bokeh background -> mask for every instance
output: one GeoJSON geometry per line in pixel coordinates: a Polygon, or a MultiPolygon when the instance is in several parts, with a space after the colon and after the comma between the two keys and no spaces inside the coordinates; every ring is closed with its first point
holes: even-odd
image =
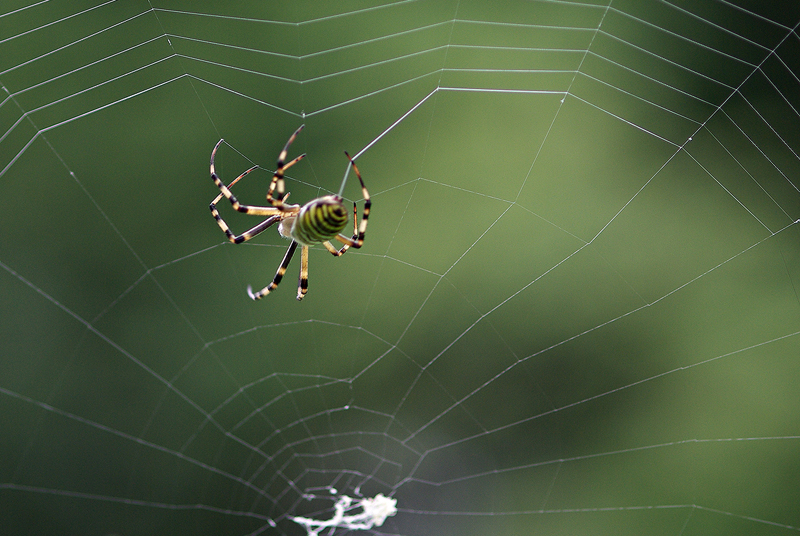
{"type": "MultiPolygon", "coordinates": [[[[331,517],[337,497],[392,496],[399,512],[368,533],[415,535],[553,534],[788,535],[800,532],[800,78],[799,2],[672,0],[532,1],[418,0],[336,2],[5,0],[0,15],[0,228],[0,533],[9,535],[306,534],[291,516],[331,517]],[[269,283],[288,244],[273,228],[245,245],[228,244],[207,209],[217,191],[207,174],[210,151],[221,137],[217,168],[226,181],[256,164],[259,168],[235,187],[243,203],[262,204],[280,148],[300,123],[306,126],[289,153],[309,156],[290,170],[287,186],[295,203],[338,191],[346,168],[345,149],[357,157],[374,205],[364,248],[336,259],[319,246],[310,251],[310,292],[300,304],[294,298],[299,258],[276,293],[252,303],[244,289],[269,283]]],[[[222,215],[238,233],[259,221],[221,204],[222,215]]],[[[363,208],[360,189],[351,175],[343,195],[363,208]]]]}

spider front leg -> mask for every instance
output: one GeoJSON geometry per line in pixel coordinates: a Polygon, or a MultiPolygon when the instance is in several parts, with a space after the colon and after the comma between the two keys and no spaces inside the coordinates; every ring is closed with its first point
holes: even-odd
{"type": "MultiPolygon", "coordinates": [[[[230,242],[237,244],[249,240],[265,230],[281,219],[279,215],[272,216],[238,236],[233,234],[230,229],[217,210],[216,205],[224,196],[224,191],[213,200],[209,206],[212,215],[219,226],[225,234],[230,242]]],[[[226,188],[229,192],[231,187],[257,167],[258,166],[254,166],[240,175],[229,184],[226,188]]]]}
{"type": "Polygon", "coordinates": [[[285,160],[288,154],[289,148],[297,136],[303,129],[305,125],[303,124],[290,136],[279,156],[276,167],[276,170],[269,188],[266,199],[275,207],[282,207],[284,199],[284,172],[296,162],[305,157],[305,153],[297,157],[288,164],[284,165],[285,160]],[[278,199],[273,198],[273,194],[276,189],[277,186],[278,199]]]}
{"type": "MultiPolygon", "coordinates": [[[[284,207],[262,207],[241,205],[230,189],[240,180],[258,167],[254,166],[242,173],[226,187],[222,181],[216,173],[215,168],[215,156],[218,149],[224,140],[222,138],[213,149],[210,162],[211,177],[221,192],[211,203],[209,207],[215,220],[230,242],[238,244],[251,239],[259,234],[281,219],[281,215],[286,211],[284,207]],[[265,216],[269,216],[267,219],[238,236],[234,234],[218,212],[216,205],[223,197],[227,198],[231,203],[234,209],[247,214],[265,216]]],[[[289,168],[305,156],[301,155],[293,160],[283,167],[284,170],[289,168]]]]}
{"type": "MultiPolygon", "coordinates": [[[[210,171],[212,179],[219,189],[223,196],[227,198],[231,203],[234,209],[240,212],[253,215],[264,216],[273,216],[281,213],[281,211],[275,207],[266,207],[241,205],[235,196],[230,190],[222,181],[216,173],[215,168],[215,156],[218,149],[224,140],[221,138],[212,151],[210,162],[210,171]]],[[[232,182],[231,186],[241,178],[258,166],[254,166],[232,182]]]]}

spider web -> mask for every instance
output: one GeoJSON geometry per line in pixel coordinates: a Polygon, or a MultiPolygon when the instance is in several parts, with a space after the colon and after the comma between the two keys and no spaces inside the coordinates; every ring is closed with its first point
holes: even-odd
{"type": "MultiPolygon", "coordinates": [[[[0,41],[0,180],[6,194],[0,243],[2,357],[0,364],[0,516],[4,534],[306,534],[295,518],[331,520],[339,505],[383,495],[397,500],[397,514],[365,532],[376,534],[798,534],[800,330],[800,157],[800,7],[796,2],[570,1],[489,2],[424,0],[266,3],[45,1],[4,3],[0,41]],[[207,174],[210,150],[223,137],[217,168],[227,182],[256,163],[261,167],[236,186],[239,199],[262,204],[278,151],[301,122],[307,124],[289,154],[308,153],[286,179],[294,203],[338,191],[346,166],[344,149],[355,155],[374,204],[364,248],[335,260],[321,247],[311,248],[309,294],[301,304],[293,299],[297,259],[279,289],[259,303],[248,300],[244,288],[269,283],[288,244],[273,229],[238,247],[226,242],[206,208],[217,192],[207,174]]],[[[256,222],[221,205],[223,216],[238,233],[256,222]]],[[[364,206],[359,189],[348,179],[343,196],[364,206]]]]}

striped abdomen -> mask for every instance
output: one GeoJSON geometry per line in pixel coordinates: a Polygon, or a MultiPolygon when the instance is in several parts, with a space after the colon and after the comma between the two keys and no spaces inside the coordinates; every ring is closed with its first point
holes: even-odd
{"type": "Polygon", "coordinates": [[[344,229],[348,221],[347,211],[339,197],[331,195],[316,199],[303,206],[295,218],[291,230],[291,237],[302,245],[311,245],[324,242],[332,239],[344,229]]]}

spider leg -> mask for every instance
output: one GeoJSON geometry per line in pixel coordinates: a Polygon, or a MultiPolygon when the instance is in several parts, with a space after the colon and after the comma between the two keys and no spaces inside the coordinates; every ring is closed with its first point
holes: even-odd
{"type": "MultiPolygon", "coordinates": [[[[226,223],[222,218],[217,210],[216,205],[225,195],[221,192],[211,203],[209,207],[214,218],[219,226],[226,235],[229,241],[237,244],[249,240],[265,230],[275,223],[280,220],[280,215],[272,216],[238,236],[233,234],[226,223]]],[[[227,186],[228,190],[241,179],[252,171],[257,166],[254,166],[240,175],[227,186]]]]}
{"type": "MultiPolygon", "coordinates": [[[[252,171],[258,167],[257,165],[250,168],[243,173],[226,186],[228,190],[240,180],[252,171]]],[[[284,166],[284,170],[289,168],[300,160],[306,155],[301,155],[290,162],[284,166]]],[[[225,197],[224,193],[220,193],[210,204],[215,205],[224,197],[225,197]]],[[[284,202],[289,196],[289,193],[286,193],[283,198],[284,202]]]]}
{"type": "Polygon", "coordinates": [[[308,265],[309,247],[304,245],[301,250],[301,266],[298,286],[297,299],[298,301],[302,300],[307,292],[308,286],[308,265]]]}
{"type": "Polygon", "coordinates": [[[282,207],[283,203],[284,185],[284,171],[307,155],[302,154],[293,160],[287,165],[284,164],[290,146],[305,125],[301,125],[289,138],[279,156],[277,163],[275,172],[267,194],[267,199],[274,207],[282,207]],[[277,199],[273,198],[273,194],[276,189],[277,186],[277,199]]]}
{"type": "MultiPolygon", "coordinates": [[[[211,154],[210,167],[211,178],[220,190],[221,194],[230,201],[234,209],[240,212],[252,215],[265,216],[274,216],[287,211],[276,206],[266,207],[242,205],[230,190],[222,181],[216,173],[215,168],[215,156],[218,149],[224,140],[221,139],[215,146],[211,154]]],[[[231,186],[241,178],[246,175],[258,166],[254,166],[245,172],[231,183],[231,186]]]]}
{"type": "MultiPolygon", "coordinates": [[[[371,199],[358,169],[355,163],[346,151],[344,151],[351,164],[360,182],[362,190],[362,194],[365,200],[362,216],[360,228],[354,231],[353,237],[349,238],[340,234],[333,238],[345,245],[337,254],[342,255],[349,247],[360,248],[363,244],[371,206],[371,199]]],[[[331,251],[332,247],[328,249],[331,251]]]]}
{"type": "MultiPolygon", "coordinates": [[[[216,151],[223,140],[219,140],[213,151],[210,164],[211,176],[221,191],[211,203],[209,207],[214,218],[230,242],[238,244],[251,239],[259,234],[281,219],[281,215],[292,212],[293,208],[284,204],[281,208],[273,207],[252,207],[240,205],[230,189],[240,180],[259,166],[254,166],[244,172],[232,181],[229,185],[225,186],[215,171],[214,160],[216,151]],[[223,197],[230,200],[235,209],[248,214],[269,216],[268,218],[240,235],[234,235],[227,224],[220,215],[216,207],[223,197]]],[[[300,160],[300,156],[284,166],[284,170],[290,167],[300,160]]],[[[288,193],[284,198],[288,197],[288,193]]]]}
{"type": "Polygon", "coordinates": [[[280,221],[281,215],[271,216],[238,236],[233,234],[229,229],[227,225],[219,215],[215,208],[212,208],[212,213],[218,224],[225,233],[229,241],[235,244],[239,244],[249,240],[256,236],[274,224],[280,221]]]}
{"type": "Polygon", "coordinates": [[[293,240],[290,245],[282,261],[272,282],[261,290],[255,293],[252,292],[252,287],[248,285],[247,290],[250,299],[257,300],[268,294],[276,289],[283,277],[294,253],[299,243],[293,240]]]}

